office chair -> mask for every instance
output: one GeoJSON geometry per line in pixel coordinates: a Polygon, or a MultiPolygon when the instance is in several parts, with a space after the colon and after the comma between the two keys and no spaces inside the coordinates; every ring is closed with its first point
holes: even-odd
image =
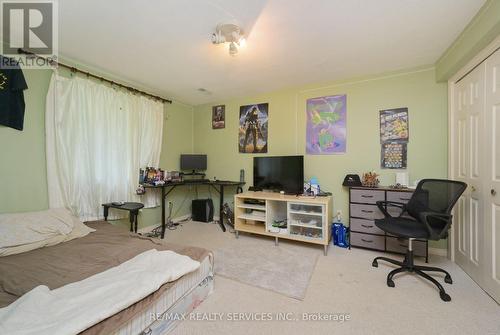
{"type": "Polygon", "coordinates": [[[409,240],[407,251],[403,262],[384,257],[377,257],[373,260],[372,267],[378,267],[378,259],[400,266],[387,275],[387,284],[390,288],[395,286],[393,279],[394,275],[401,272],[410,272],[420,276],[432,282],[438,288],[441,299],[446,302],[451,301],[451,297],[446,292],[440,283],[425,272],[440,272],[445,274],[444,281],[452,285],[452,279],[449,273],[443,269],[435,267],[415,265],[412,247],[413,239],[439,240],[448,237],[448,230],[452,223],[451,210],[468,185],[458,181],[433,179],[424,179],[419,182],[411,198],[407,204],[388,201],[378,201],[377,205],[384,215],[384,219],[375,220],[375,225],[387,233],[409,240]],[[388,212],[388,207],[395,207],[401,210],[399,216],[393,217],[388,212]]]}

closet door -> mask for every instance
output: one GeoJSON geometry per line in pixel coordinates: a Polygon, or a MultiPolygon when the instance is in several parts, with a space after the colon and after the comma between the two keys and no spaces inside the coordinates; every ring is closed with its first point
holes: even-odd
{"type": "Polygon", "coordinates": [[[485,225],[484,254],[486,266],[484,273],[484,289],[500,304],[500,50],[497,50],[494,54],[487,59],[485,63],[486,67],[486,84],[485,113],[486,125],[485,129],[486,137],[485,147],[487,151],[485,185],[485,225]]]}
{"type": "Polygon", "coordinates": [[[482,265],[483,261],[482,250],[482,242],[484,234],[484,194],[483,190],[484,162],[484,139],[485,135],[484,128],[485,67],[483,63],[456,84],[454,102],[455,109],[454,117],[454,178],[469,184],[467,189],[457,203],[454,214],[454,246],[455,260],[478,284],[482,279],[482,265]]]}

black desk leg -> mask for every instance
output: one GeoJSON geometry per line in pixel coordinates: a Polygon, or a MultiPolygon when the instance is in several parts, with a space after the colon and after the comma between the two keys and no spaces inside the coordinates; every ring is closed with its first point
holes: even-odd
{"type": "Polygon", "coordinates": [[[104,206],[104,218],[106,222],[107,220],[109,209],[109,207],[108,206],[104,206]]]}
{"type": "Polygon", "coordinates": [[[161,224],[162,228],[161,233],[161,239],[164,239],[165,232],[166,228],[165,217],[166,213],[165,212],[165,200],[166,202],[165,195],[165,187],[161,187],[161,211],[162,209],[161,216],[162,223],[161,224]]]}
{"type": "Polygon", "coordinates": [[[130,211],[129,215],[130,227],[130,232],[133,232],[134,230],[134,215],[133,211],[130,211]]]}
{"type": "Polygon", "coordinates": [[[137,211],[138,212],[134,212],[134,222],[135,228],[134,230],[136,234],[138,230],[138,216],[139,212],[137,211]]]}
{"type": "Polygon", "coordinates": [[[220,193],[219,214],[219,224],[223,232],[227,231],[226,230],[226,229],[223,222],[223,211],[224,193],[224,187],[221,183],[220,188],[220,193]]]}

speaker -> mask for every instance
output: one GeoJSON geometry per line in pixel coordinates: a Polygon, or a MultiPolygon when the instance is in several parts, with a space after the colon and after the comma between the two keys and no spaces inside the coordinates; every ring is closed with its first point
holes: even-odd
{"type": "Polygon", "coordinates": [[[212,199],[198,199],[192,201],[192,220],[202,222],[209,222],[213,221],[214,209],[213,203],[212,199]]]}

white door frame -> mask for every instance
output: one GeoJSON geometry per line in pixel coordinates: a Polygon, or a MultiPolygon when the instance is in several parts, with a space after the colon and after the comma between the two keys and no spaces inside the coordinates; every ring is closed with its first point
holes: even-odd
{"type": "MultiPolygon", "coordinates": [[[[454,145],[454,138],[455,136],[453,126],[454,122],[453,113],[452,113],[455,107],[454,103],[455,83],[462,78],[485,60],[498,49],[500,48],[500,35],[497,38],[481,51],[470,61],[454,75],[448,80],[448,177],[454,180],[454,163],[452,158],[452,154],[455,150],[454,145]]],[[[452,224],[448,238],[448,258],[455,262],[454,241],[454,224],[452,224]]]]}

